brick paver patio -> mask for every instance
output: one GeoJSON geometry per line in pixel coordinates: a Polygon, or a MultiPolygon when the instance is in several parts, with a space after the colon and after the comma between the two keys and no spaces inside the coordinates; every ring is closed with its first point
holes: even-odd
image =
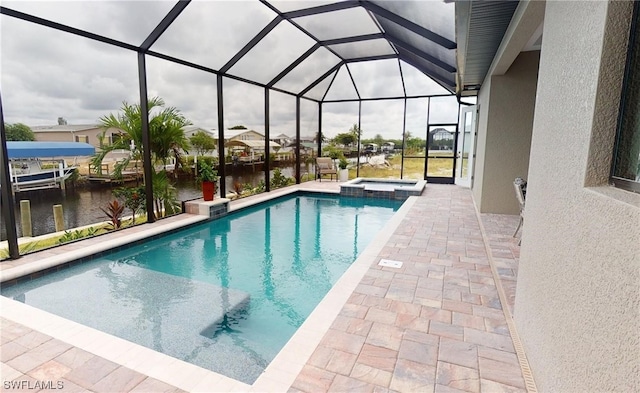
{"type": "Polygon", "coordinates": [[[133,392],[137,393],[156,392],[176,393],[182,390],[141,374],[66,343],[13,322],[4,318],[0,318],[1,356],[0,374],[2,381],[2,392],[55,392],[133,392]]]}
{"type": "MultiPolygon", "coordinates": [[[[400,269],[374,265],[368,271],[292,386],[291,392],[345,391],[378,392],[388,391],[411,392],[509,392],[526,391],[525,383],[504,314],[470,191],[452,186],[429,185],[378,257],[404,262],[400,269]]],[[[500,263],[498,270],[509,282],[509,294],[515,287],[517,241],[507,234],[515,228],[517,217],[488,215],[482,219],[487,222],[487,234],[492,254],[500,263]]]]}
{"type": "MultiPolygon", "coordinates": [[[[459,187],[430,184],[376,258],[376,262],[383,258],[404,262],[401,268],[380,267],[375,263],[367,272],[290,388],[290,392],[356,391],[365,392],[517,392],[536,389],[531,382],[526,383],[521,367],[523,356],[518,357],[509,325],[513,309],[519,247],[511,236],[518,220],[518,216],[482,215],[482,225],[478,220],[470,191],[459,187]]],[[[52,389],[42,391],[147,392],[176,392],[180,389],[8,320],[1,318],[1,361],[2,391],[16,391],[15,387],[8,390],[5,381],[64,381],[64,390],[52,389]]]]}

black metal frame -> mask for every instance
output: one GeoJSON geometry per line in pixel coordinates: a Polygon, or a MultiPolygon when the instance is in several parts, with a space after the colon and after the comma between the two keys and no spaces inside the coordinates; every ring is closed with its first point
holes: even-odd
{"type": "Polygon", "coordinates": [[[223,84],[223,76],[219,73],[217,76],[217,98],[218,120],[218,147],[219,157],[218,174],[222,180],[219,185],[220,195],[222,196],[226,195],[226,181],[223,180],[226,178],[226,164],[224,152],[224,107],[223,84]]]}
{"type": "MultiPolygon", "coordinates": [[[[458,123],[436,123],[430,124],[427,119],[427,133],[425,167],[425,174],[424,178],[429,182],[439,184],[455,184],[455,177],[457,161],[457,155],[456,155],[459,130],[460,106],[458,104],[458,111],[457,115],[458,123]],[[448,159],[448,157],[429,157],[429,139],[428,137],[429,129],[433,127],[455,127],[453,139],[454,141],[452,150],[453,154],[451,158],[452,162],[452,171],[451,176],[428,176],[428,162],[429,158],[440,159],[448,159]]],[[[431,101],[429,100],[429,106],[431,101]]]]}
{"type": "Polygon", "coordinates": [[[295,178],[296,184],[299,184],[301,175],[300,172],[300,166],[301,162],[300,157],[300,144],[301,130],[300,111],[301,113],[300,105],[300,101],[301,97],[299,95],[296,99],[296,139],[295,154],[296,158],[295,173],[295,178]]]}
{"type": "Polygon", "coordinates": [[[6,135],[4,121],[2,100],[0,95],[0,165],[3,165],[0,169],[0,198],[1,212],[7,235],[9,255],[10,258],[15,259],[20,257],[14,208],[15,203],[12,193],[12,187],[10,182],[9,163],[7,153],[6,135]]]}
{"type": "Polygon", "coordinates": [[[635,181],[619,177],[615,175],[616,161],[621,148],[620,144],[623,128],[623,121],[625,114],[625,109],[627,98],[627,89],[629,88],[632,72],[636,72],[636,78],[640,75],[637,70],[633,70],[632,67],[634,56],[640,57],[640,52],[635,52],[634,48],[639,35],[638,32],[640,28],[640,2],[634,2],[633,15],[631,20],[631,24],[625,64],[625,71],[623,79],[618,117],[617,122],[617,127],[611,167],[610,172],[610,180],[615,186],[633,192],[640,193],[640,183],[635,181]]]}
{"type": "Polygon", "coordinates": [[[270,99],[269,88],[265,87],[264,92],[264,107],[265,143],[264,171],[265,173],[265,191],[268,192],[270,191],[270,159],[269,155],[270,141],[270,99]]]}
{"type": "MultiPolygon", "coordinates": [[[[404,99],[404,120],[406,124],[406,107],[407,99],[439,96],[407,96],[400,60],[414,66],[446,89],[455,91],[453,82],[443,79],[441,75],[434,75],[411,59],[402,55],[396,46],[447,72],[456,72],[456,68],[398,38],[383,32],[321,41],[296,22],[294,18],[358,7],[364,8],[380,28],[375,17],[381,17],[424,37],[447,49],[456,49],[455,43],[378,5],[366,0],[350,0],[288,12],[281,12],[266,0],[258,0],[276,13],[276,17],[255,36],[225,64],[218,70],[150,50],[153,45],[189,5],[192,0],[179,0],[158,24],[143,42],[138,46],[0,6],[0,14],[76,35],[137,53],[140,103],[142,114],[143,157],[145,178],[150,179],[152,175],[147,94],[146,56],[151,56],[216,75],[217,89],[219,176],[225,178],[223,77],[265,88],[265,155],[269,148],[269,113],[270,109],[269,94],[270,90],[276,91],[296,97],[296,183],[300,183],[300,99],[318,103],[318,154],[321,155],[322,127],[322,102],[359,101],[358,127],[361,128],[361,111],[362,101],[377,100],[404,99]],[[266,84],[246,79],[229,73],[233,66],[284,20],[317,42],[266,84]],[[348,65],[352,63],[384,59],[398,59],[403,87],[404,97],[362,98],[348,65]],[[324,47],[339,59],[338,63],[325,72],[322,76],[297,92],[293,92],[277,88],[274,85],[321,47],[324,47]],[[396,54],[346,58],[337,53],[331,46],[344,43],[364,41],[375,39],[386,39],[396,54]],[[344,64],[357,94],[358,99],[324,101],[338,71],[344,64]],[[333,78],[320,100],[304,96],[333,73],[333,78]]],[[[0,178],[2,202],[2,216],[6,221],[10,258],[19,257],[8,167],[4,122],[0,126],[0,160],[3,167],[0,178]]],[[[152,206],[153,183],[149,181],[145,186],[147,206],[152,206]]],[[[269,159],[265,156],[265,167],[266,189],[269,190],[269,159]]],[[[226,185],[224,179],[219,186],[221,196],[226,195],[226,185]]],[[[153,210],[149,209],[146,222],[154,222],[153,210]]],[[[0,120],[2,120],[2,103],[0,99],[0,120]]],[[[403,144],[405,131],[403,122],[403,144]]]]}
{"type": "Polygon", "coordinates": [[[153,175],[151,158],[150,139],[149,122],[148,113],[149,113],[147,92],[146,75],[146,63],[144,53],[140,52],[138,56],[139,86],[141,117],[143,153],[143,170],[145,178],[145,189],[147,212],[147,222],[151,223],[155,221],[154,213],[152,208],[153,204],[153,187],[151,179],[153,175]]]}

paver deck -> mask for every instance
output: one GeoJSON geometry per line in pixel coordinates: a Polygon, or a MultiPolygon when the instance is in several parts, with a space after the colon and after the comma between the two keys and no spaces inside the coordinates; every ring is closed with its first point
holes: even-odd
{"type": "Polygon", "coordinates": [[[485,241],[486,236],[493,260],[498,259],[500,276],[509,280],[509,295],[515,287],[518,249],[517,240],[506,234],[517,226],[517,217],[494,215],[486,215],[483,219],[488,229],[484,238],[469,191],[458,187],[429,185],[378,257],[404,262],[401,269],[372,265],[293,384],[290,392],[344,391],[379,392],[387,391],[412,392],[509,392],[526,391],[526,386],[507,322],[512,314],[504,314],[485,241]]]}
{"type": "MultiPolygon", "coordinates": [[[[372,392],[396,391],[403,392],[515,392],[535,389],[526,367],[511,320],[519,254],[517,239],[511,238],[518,216],[476,214],[470,190],[454,186],[429,184],[382,248],[310,356],[299,373],[293,375],[289,392],[355,391],[372,392]],[[404,262],[401,268],[381,267],[377,265],[381,258],[404,262]]],[[[56,391],[135,392],[176,391],[180,389],[158,379],[17,323],[3,313],[1,329],[1,374],[3,391],[15,391],[15,385],[6,385],[7,381],[62,381],[65,389],[56,391]]],[[[220,391],[219,385],[202,383],[193,391],[220,391]]],[[[319,182],[313,185],[325,189],[339,188],[336,182],[319,182]]],[[[273,391],[253,385],[252,391],[273,391]]]]}

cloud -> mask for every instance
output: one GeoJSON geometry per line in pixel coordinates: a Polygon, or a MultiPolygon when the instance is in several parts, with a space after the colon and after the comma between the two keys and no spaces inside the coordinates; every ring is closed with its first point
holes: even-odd
{"type": "Polygon", "coordinates": [[[302,17],[293,20],[300,25],[320,40],[325,40],[337,38],[341,38],[353,35],[362,35],[376,33],[380,32],[366,10],[359,8],[351,8],[338,11],[302,17]]]}
{"type": "Polygon", "coordinates": [[[397,60],[392,59],[380,60],[369,62],[354,63],[349,65],[355,83],[362,98],[389,97],[396,97],[404,95],[400,73],[400,68],[397,60]]]}
{"type": "Polygon", "coordinates": [[[402,139],[403,125],[403,108],[404,104],[403,100],[385,100],[383,101],[367,101],[362,103],[362,118],[361,123],[362,133],[362,137],[366,139],[372,138],[379,134],[384,138],[393,139],[402,139]]]}
{"type": "Polygon", "coordinates": [[[173,6],[173,2],[165,1],[110,1],[4,1],[2,6],[59,23],[135,45],[140,45],[173,6]]]}
{"type": "Polygon", "coordinates": [[[225,64],[261,30],[272,20],[276,17],[275,13],[259,2],[207,1],[200,1],[190,3],[176,20],[157,41],[151,49],[155,51],[193,62],[214,69],[219,69],[225,64]]]}
{"type": "Polygon", "coordinates": [[[340,133],[348,132],[353,124],[358,124],[358,102],[346,102],[344,103],[326,103],[322,105],[323,113],[322,117],[323,133],[326,137],[331,138],[340,133]]]}
{"type": "MultiPolygon", "coordinates": [[[[65,117],[70,124],[96,123],[101,116],[117,112],[123,101],[139,102],[138,62],[135,52],[26,22],[0,14],[1,32],[0,53],[3,108],[6,122],[21,122],[32,126],[55,124],[58,117],[65,117]]],[[[151,49],[215,69],[223,65],[241,48],[275,17],[275,13],[259,2],[193,1],[151,49]]],[[[2,5],[137,45],[143,41],[175,3],[146,1],[6,2],[2,5]]],[[[216,75],[151,56],[146,56],[148,97],[161,96],[168,106],[177,107],[193,124],[207,128],[218,128],[216,75]]],[[[309,48],[313,41],[283,20],[275,30],[231,70],[265,82],[309,48]]],[[[228,78],[223,79],[225,128],[240,124],[264,132],[264,89],[228,78]]],[[[362,97],[402,95],[398,63],[395,59],[363,63],[350,63],[349,68],[362,97]]],[[[396,138],[402,127],[403,100],[363,103],[362,126],[368,138],[378,133],[396,138]]],[[[340,60],[325,48],[321,48],[275,85],[293,92],[300,92],[340,60]]],[[[358,122],[358,102],[336,104],[323,103],[322,131],[330,137],[345,131],[358,122]]],[[[295,97],[273,92],[270,96],[270,133],[295,135],[295,97]]],[[[358,26],[353,20],[362,16],[362,9],[333,13],[331,25],[308,20],[319,35],[343,36],[371,32],[371,25],[358,26]]],[[[444,91],[413,67],[403,64],[402,69],[410,95],[424,89],[431,93],[444,91]]],[[[301,103],[301,132],[304,136],[316,134],[318,125],[318,104],[304,99],[301,103]]],[[[356,97],[349,74],[343,65],[327,97],[336,99],[356,97]]],[[[424,107],[407,111],[407,130],[425,131],[426,113],[424,107]]],[[[438,113],[432,121],[451,111],[457,118],[457,105],[450,100],[432,105],[438,113]]],[[[317,100],[323,96],[333,75],[331,75],[309,94],[317,100]]]]}

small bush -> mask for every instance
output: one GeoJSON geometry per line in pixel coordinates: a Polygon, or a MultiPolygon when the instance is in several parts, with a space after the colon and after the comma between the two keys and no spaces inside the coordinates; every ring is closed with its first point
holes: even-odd
{"type": "Polygon", "coordinates": [[[273,176],[270,181],[271,188],[282,188],[294,183],[294,179],[284,176],[279,168],[276,168],[273,173],[273,176]]]}
{"type": "Polygon", "coordinates": [[[106,210],[101,207],[101,209],[107,216],[111,222],[113,229],[119,229],[122,223],[121,219],[124,211],[125,205],[118,202],[117,199],[109,203],[106,210]]]}

